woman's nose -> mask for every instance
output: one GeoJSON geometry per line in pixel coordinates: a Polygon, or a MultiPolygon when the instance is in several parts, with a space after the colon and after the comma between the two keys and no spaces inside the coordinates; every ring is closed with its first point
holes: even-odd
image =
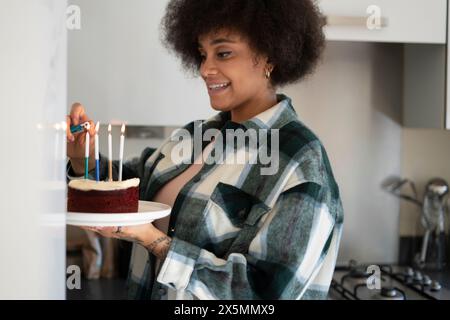
{"type": "Polygon", "coordinates": [[[212,60],[212,59],[205,58],[203,62],[200,67],[200,72],[203,78],[205,79],[209,76],[217,74],[218,70],[217,71],[217,67],[215,64],[212,60]]]}

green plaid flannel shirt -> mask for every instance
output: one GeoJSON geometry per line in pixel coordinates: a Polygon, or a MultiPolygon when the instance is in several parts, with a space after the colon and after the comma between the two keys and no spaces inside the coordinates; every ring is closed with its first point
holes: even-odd
{"type": "MultiPolygon", "coordinates": [[[[260,170],[264,165],[259,163],[231,164],[223,163],[207,164],[180,190],[171,212],[168,235],[172,237],[170,249],[157,274],[155,270],[155,257],[137,243],[133,247],[128,283],[129,298],[136,299],[326,299],[336,261],[343,223],[343,211],[338,186],[334,178],[326,151],[316,135],[299,120],[289,97],[278,93],[278,104],[241,124],[231,121],[230,112],[220,112],[207,120],[188,123],[183,129],[187,129],[193,137],[195,125],[202,133],[211,128],[218,129],[225,136],[226,129],[279,129],[279,170],[274,174],[262,176],[260,170]]],[[[150,201],[164,184],[184,171],[190,164],[174,162],[171,156],[172,149],[181,142],[169,137],[156,149],[146,148],[139,157],[124,163],[123,178],[140,177],[140,199],[150,201]]],[[[107,159],[101,155],[101,178],[107,179],[107,159]]],[[[241,151],[236,147],[223,153],[227,157],[241,151]]],[[[114,162],[113,175],[117,177],[118,162],[114,162]]],[[[203,148],[209,143],[204,141],[203,148]]]]}

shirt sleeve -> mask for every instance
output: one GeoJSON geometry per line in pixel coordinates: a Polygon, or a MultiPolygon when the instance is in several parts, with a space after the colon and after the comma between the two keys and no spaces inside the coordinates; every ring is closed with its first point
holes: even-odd
{"type": "Polygon", "coordinates": [[[335,219],[328,209],[329,189],[312,182],[305,182],[283,192],[271,210],[261,218],[257,225],[255,236],[251,240],[248,250],[243,253],[231,253],[226,258],[217,257],[213,253],[193,244],[174,237],[165,260],[158,276],[157,281],[175,290],[186,290],[200,299],[301,299],[322,264],[334,234],[335,219]]]}

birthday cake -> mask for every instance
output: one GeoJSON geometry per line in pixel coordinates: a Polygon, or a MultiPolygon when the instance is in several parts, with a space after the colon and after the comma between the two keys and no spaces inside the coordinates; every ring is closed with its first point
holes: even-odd
{"type": "Polygon", "coordinates": [[[85,179],[75,180],[70,181],[68,185],[68,212],[93,213],[137,213],[138,209],[139,195],[139,181],[138,177],[124,181],[97,181],[85,179]]]}

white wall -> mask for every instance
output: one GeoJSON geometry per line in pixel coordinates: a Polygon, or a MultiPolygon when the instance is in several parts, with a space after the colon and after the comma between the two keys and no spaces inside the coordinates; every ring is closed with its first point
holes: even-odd
{"type": "Polygon", "coordinates": [[[81,30],[69,33],[69,89],[68,96],[70,101],[81,101],[89,110],[91,117],[105,123],[109,122],[118,123],[124,122],[136,125],[182,125],[194,119],[203,118],[211,114],[210,110],[203,107],[209,100],[203,81],[190,77],[183,72],[177,58],[166,50],[159,40],[159,25],[168,0],[132,0],[129,5],[124,5],[124,0],[70,0],[70,2],[79,6],[81,10],[81,30]]]}
{"type": "Polygon", "coordinates": [[[288,88],[283,91],[292,97],[299,116],[321,139],[329,155],[336,179],[340,187],[345,214],[344,227],[338,262],[347,262],[350,258],[362,262],[396,262],[398,252],[399,204],[398,200],[382,191],[380,187],[382,181],[389,175],[399,175],[401,171],[401,129],[402,46],[397,44],[385,44],[342,42],[328,42],[321,66],[317,69],[315,74],[305,82],[288,88]]]}
{"type": "Polygon", "coordinates": [[[65,299],[65,179],[64,175],[65,151],[65,131],[56,129],[55,125],[65,121],[66,89],[66,41],[65,18],[66,2],[62,0],[2,0],[0,12],[0,102],[2,114],[2,124],[0,128],[0,143],[2,150],[0,161],[0,175],[2,179],[0,190],[0,252],[1,256],[0,271],[0,299],[65,299]]]}

